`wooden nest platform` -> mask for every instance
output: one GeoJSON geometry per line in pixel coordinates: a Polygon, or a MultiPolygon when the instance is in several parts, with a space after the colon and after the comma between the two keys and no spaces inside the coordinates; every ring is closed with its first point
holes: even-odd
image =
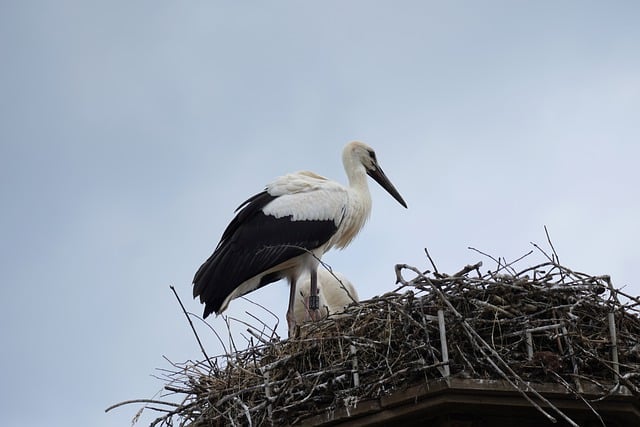
{"type": "Polygon", "coordinates": [[[499,259],[496,270],[481,273],[481,263],[465,267],[454,275],[440,274],[433,264],[433,272],[424,272],[408,265],[395,266],[398,288],[392,292],[349,306],[345,314],[319,322],[304,324],[296,337],[280,341],[273,330],[251,329],[253,345],[243,350],[197,362],[174,364],[164,375],[168,397],[179,397],[179,403],[163,401],[140,401],[163,413],[151,426],[293,425],[330,420],[338,412],[349,414],[360,405],[422,385],[463,379],[500,381],[548,419],[576,426],[575,421],[538,391],[551,384],[559,387],[599,417],[594,402],[622,394],[637,400],[640,395],[640,300],[613,287],[608,276],[593,276],[573,271],[560,265],[554,254],[540,264],[519,270],[499,259]]]}

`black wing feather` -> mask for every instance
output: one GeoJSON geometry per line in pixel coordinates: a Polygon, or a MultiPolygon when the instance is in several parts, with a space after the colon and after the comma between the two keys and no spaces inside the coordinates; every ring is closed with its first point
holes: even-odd
{"type": "MultiPolygon", "coordinates": [[[[205,303],[204,318],[213,312],[218,313],[224,300],[243,282],[257,275],[305,252],[316,248],[327,242],[337,229],[334,221],[293,221],[290,216],[279,218],[264,214],[262,209],[275,198],[265,191],[250,198],[239,207],[239,211],[224,231],[220,242],[208,260],[204,262],[195,275],[193,282],[194,286],[193,292],[194,298],[199,296],[201,302],[205,303]]],[[[260,287],[283,278],[277,274],[269,274],[259,283],[260,287]]]]}

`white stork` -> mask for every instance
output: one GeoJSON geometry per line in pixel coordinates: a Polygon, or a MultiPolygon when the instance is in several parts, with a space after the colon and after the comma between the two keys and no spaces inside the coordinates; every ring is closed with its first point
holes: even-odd
{"type": "MultiPolygon", "coordinates": [[[[330,315],[342,312],[352,303],[357,303],[359,299],[357,292],[353,284],[342,274],[338,272],[328,270],[320,266],[318,269],[317,286],[320,306],[318,316],[315,320],[323,319],[330,315]]],[[[311,320],[311,314],[308,306],[310,291],[310,276],[306,271],[297,284],[299,289],[294,306],[294,317],[296,324],[302,324],[303,322],[311,320]]]]}
{"type": "Polygon", "coordinates": [[[295,325],[293,314],[297,280],[305,270],[310,274],[311,281],[310,310],[317,310],[319,306],[317,291],[317,269],[319,261],[325,252],[334,247],[345,248],[361,229],[370,215],[371,201],[366,175],[371,176],[406,209],[407,205],[378,164],[374,150],[362,142],[351,142],[344,147],[342,159],[349,182],[348,188],[307,170],[282,176],[266,186],[265,190],[251,197],[238,207],[237,213],[225,230],[214,252],[197,271],[193,280],[193,295],[205,304],[203,318],[214,312],[218,315],[225,310],[231,300],[273,282],[286,278],[290,283],[290,295],[287,316],[289,334],[293,332],[295,325]]]}

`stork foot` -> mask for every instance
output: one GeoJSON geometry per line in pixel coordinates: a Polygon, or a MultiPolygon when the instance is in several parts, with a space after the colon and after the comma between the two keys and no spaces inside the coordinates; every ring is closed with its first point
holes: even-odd
{"type": "Polygon", "coordinates": [[[316,301],[316,307],[314,310],[313,303],[313,296],[305,297],[304,302],[305,312],[306,310],[305,322],[311,321],[315,322],[316,321],[322,320],[323,316],[319,308],[319,297],[317,296],[315,297],[316,301]]]}
{"type": "Polygon", "coordinates": [[[310,308],[308,312],[310,317],[311,321],[318,322],[316,321],[322,320],[322,316],[319,309],[312,309],[310,308]]]}

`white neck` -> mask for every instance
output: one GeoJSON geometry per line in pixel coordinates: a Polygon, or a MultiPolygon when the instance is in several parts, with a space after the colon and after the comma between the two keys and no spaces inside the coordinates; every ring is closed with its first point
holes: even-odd
{"type": "Polygon", "coordinates": [[[340,248],[344,247],[351,241],[364,225],[370,215],[371,207],[371,197],[369,191],[366,171],[359,157],[351,150],[345,149],[343,156],[343,162],[349,183],[349,191],[348,214],[335,237],[333,244],[340,248]]]}
{"type": "Polygon", "coordinates": [[[351,188],[364,195],[369,193],[366,170],[362,163],[353,150],[346,149],[343,153],[343,165],[351,188]]]}

